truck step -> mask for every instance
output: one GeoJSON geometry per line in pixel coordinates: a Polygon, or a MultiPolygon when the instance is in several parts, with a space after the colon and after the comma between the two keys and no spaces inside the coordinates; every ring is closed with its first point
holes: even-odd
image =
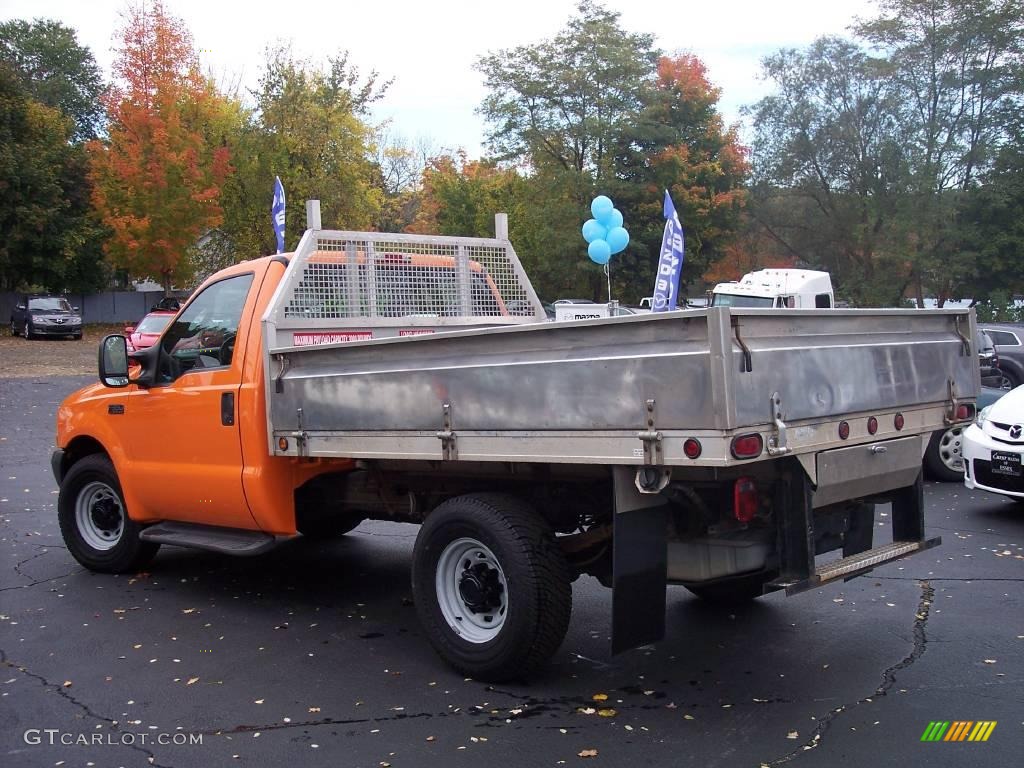
{"type": "Polygon", "coordinates": [[[145,528],[140,534],[140,538],[149,542],[204,550],[239,556],[251,556],[261,554],[273,548],[278,541],[274,536],[258,531],[211,526],[179,522],[162,522],[145,528]]]}
{"type": "Polygon", "coordinates": [[[772,582],[770,586],[785,589],[788,596],[818,587],[841,578],[848,579],[864,574],[878,566],[936,546],[941,543],[941,538],[936,538],[919,541],[904,541],[890,543],[833,561],[824,564],[818,567],[810,579],[804,580],[791,580],[783,577],[772,582]]]}

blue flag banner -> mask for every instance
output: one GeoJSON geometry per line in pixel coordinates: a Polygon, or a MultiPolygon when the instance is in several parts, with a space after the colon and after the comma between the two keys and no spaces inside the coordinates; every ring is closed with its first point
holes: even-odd
{"type": "Polygon", "coordinates": [[[272,223],[277,242],[277,253],[281,254],[284,250],[285,229],[286,207],[284,189],[279,177],[275,177],[274,192],[272,206],[272,223]]]}
{"type": "Polygon", "coordinates": [[[685,243],[683,229],[668,191],[666,189],[664,201],[664,216],[666,221],[657,272],[652,304],[652,312],[671,311],[677,308],[679,279],[684,260],[685,243]]]}

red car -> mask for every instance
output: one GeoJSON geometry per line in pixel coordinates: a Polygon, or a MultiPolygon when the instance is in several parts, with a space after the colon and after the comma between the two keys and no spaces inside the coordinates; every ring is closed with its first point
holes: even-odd
{"type": "Polygon", "coordinates": [[[158,341],[160,335],[171,320],[177,313],[173,311],[158,310],[149,313],[135,326],[128,325],[124,329],[124,334],[128,340],[128,346],[130,350],[140,350],[151,346],[158,341]]]}

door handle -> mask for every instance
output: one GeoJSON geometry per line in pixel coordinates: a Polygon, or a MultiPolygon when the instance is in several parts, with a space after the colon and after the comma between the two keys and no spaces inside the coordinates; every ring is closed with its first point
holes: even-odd
{"type": "Polygon", "coordinates": [[[221,394],[221,422],[223,426],[233,426],[235,422],[234,408],[235,402],[235,396],[233,392],[226,392],[221,394]]]}

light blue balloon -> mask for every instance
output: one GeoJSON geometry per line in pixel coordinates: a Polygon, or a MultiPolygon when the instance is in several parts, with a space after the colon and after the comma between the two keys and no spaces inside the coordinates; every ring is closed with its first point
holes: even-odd
{"type": "Polygon", "coordinates": [[[590,219],[582,226],[582,235],[587,243],[591,243],[597,240],[601,240],[605,239],[607,233],[607,229],[594,219],[590,219]]]}
{"type": "Polygon", "coordinates": [[[611,250],[608,243],[602,239],[591,242],[588,248],[588,254],[591,260],[600,265],[607,264],[611,256],[611,250]]]}
{"type": "Polygon", "coordinates": [[[629,242],[629,235],[627,230],[620,226],[609,230],[607,234],[606,241],[612,254],[616,254],[624,250],[627,246],[629,242]]]}
{"type": "Polygon", "coordinates": [[[623,227],[623,216],[617,208],[613,208],[606,220],[600,222],[609,230],[618,227],[623,227]]]}
{"type": "Polygon", "coordinates": [[[603,223],[605,219],[614,208],[612,201],[607,196],[601,195],[594,198],[591,204],[591,211],[595,219],[599,222],[603,223]]]}

